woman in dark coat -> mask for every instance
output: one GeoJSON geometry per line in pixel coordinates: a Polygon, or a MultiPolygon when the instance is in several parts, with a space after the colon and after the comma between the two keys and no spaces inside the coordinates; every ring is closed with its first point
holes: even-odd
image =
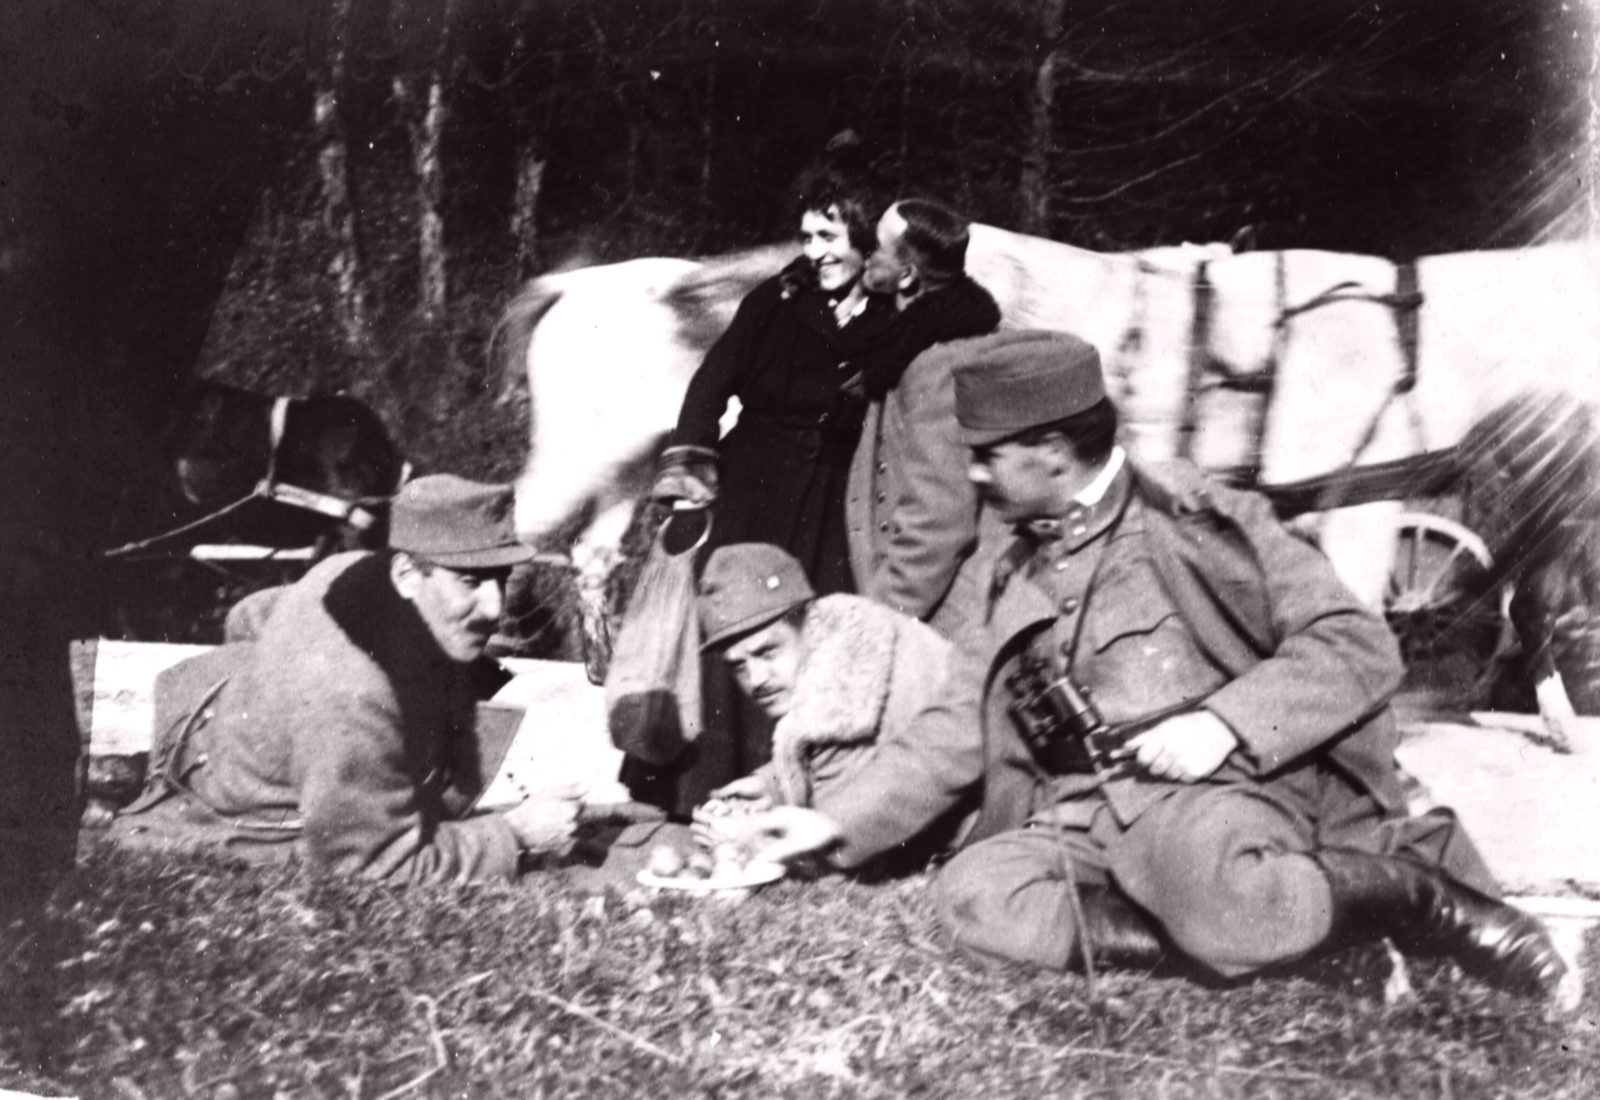
{"type": "Polygon", "coordinates": [[[700,504],[714,500],[711,546],[751,542],[777,544],[800,562],[819,595],[853,591],[843,504],[851,459],[865,412],[865,402],[841,388],[857,370],[851,358],[880,338],[895,317],[893,302],[866,295],[859,278],[874,244],[878,207],[854,175],[828,168],[802,179],[799,198],[802,257],[746,295],[727,331],[710,350],[688,388],[657,487],[657,497],[681,497],[700,504]],[[734,396],[741,404],[737,426],[718,442],[719,421],[734,396]]]}
{"type": "MultiPolygon", "coordinates": [[[[796,190],[803,255],[783,271],[750,292],[690,384],[652,495],[711,508],[712,527],[701,561],[717,546],[764,542],[784,549],[801,564],[818,596],[854,591],[845,507],[850,466],[870,398],[881,398],[917,354],[934,342],[990,330],[997,318],[958,309],[931,316],[898,313],[891,298],[867,295],[860,276],[877,243],[877,220],[887,204],[876,198],[866,176],[834,161],[803,175],[796,190]],[[734,396],[742,405],[737,425],[719,442],[719,421],[734,396]]],[[[742,700],[725,668],[713,658],[703,666],[703,733],[675,760],[661,769],[629,757],[622,776],[636,798],[685,816],[714,789],[769,761],[770,725],[742,700]]]]}
{"type": "MultiPolygon", "coordinates": [[[[867,296],[859,278],[876,241],[876,220],[882,208],[862,175],[831,165],[809,171],[796,186],[802,254],[782,272],[751,290],[689,384],[652,496],[710,508],[712,527],[701,561],[717,546],[756,541],[779,546],[800,562],[818,595],[854,591],[844,506],[851,460],[865,414],[865,401],[845,385],[857,371],[851,357],[886,334],[896,315],[892,301],[867,296]],[[732,397],[741,403],[737,425],[719,441],[719,422],[732,397]]],[[[770,758],[770,725],[743,702],[723,663],[712,658],[703,665],[703,733],[668,765],[658,768],[630,755],[621,776],[636,798],[684,817],[715,788],[754,770],[770,758]]]]}

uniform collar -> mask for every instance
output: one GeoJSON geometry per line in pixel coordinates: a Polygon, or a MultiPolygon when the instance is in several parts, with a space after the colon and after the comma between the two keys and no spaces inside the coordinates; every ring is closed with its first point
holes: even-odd
{"type": "Polygon", "coordinates": [[[1106,463],[1091,482],[1073,498],[1073,502],[1061,516],[1037,519],[1018,526],[1020,532],[1038,544],[1061,542],[1065,551],[1072,552],[1095,538],[1111,525],[1120,512],[1131,484],[1124,450],[1119,446],[1114,448],[1106,463]]]}
{"type": "Polygon", "coordinates": [[[1126,463],[1126,451],[1119,445],[1113,447],[1106,463],[1092,481],[1074,497],[1075,503],[1090,507],[1099,504],[1106,494],[1116,476],[1126,463]]]}

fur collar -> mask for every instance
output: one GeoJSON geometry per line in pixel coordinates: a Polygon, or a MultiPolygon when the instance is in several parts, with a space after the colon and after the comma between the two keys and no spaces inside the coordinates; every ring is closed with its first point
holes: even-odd
{"type": "Polygon", "coordinates": [[[863,597],[840,594],[814,599],[807,612],[802,635],[803,652],[789,712],[776,723],[773,736],[773,768],[785,802],[803,807],[810,804],[810,783],[806,761],[812,746],[862,743],[875,739],[887,700],[894,663],[897,629],[893,612],[863,597]]]}

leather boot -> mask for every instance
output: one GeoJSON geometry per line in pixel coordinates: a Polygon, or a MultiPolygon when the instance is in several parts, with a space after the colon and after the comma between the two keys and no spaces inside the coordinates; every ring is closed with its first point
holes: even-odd
{"type": "Polygon", "coordinates": [[[1077,966],[1082,967],[1082,954],[1086,944],[1096,968],[1107,966],[1129,969],[1152,969],[1166,957],[1153,921],[1115,889],[1101,885],[1083,885],[1078,887],[1083,925],[1080,932],[1077,966]]]}
{"type": "Polygon", "coordinates": [[[1403,952],[1453,958],[1465,972],[1497,987],[1521,994],[1551,996],[1567,969],[1541,924],[1529,914],[1450,880],[1436,870],[1406,860],[1349,849],[1323,849],[1315,855],[1332,889],[1333,921],[1325,947],[1332,949],[1389,936],[1403,952]]]}

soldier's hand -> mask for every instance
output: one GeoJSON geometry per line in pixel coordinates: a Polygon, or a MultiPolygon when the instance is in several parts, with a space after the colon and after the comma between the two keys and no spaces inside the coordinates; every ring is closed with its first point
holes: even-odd
{"type": "Polygon", "coordinates": [[[819,854],[834,846],[843,837],[840,828],[832,819],[816,810],[786,805],[748,816],[716,819],[717,834],[726,836],[750,852],[752,859],[778,863],[788,863],[807,856],[819,854]]]}
{"type": "Polygon", "coordinates": [[[759,775],[748,775],[735,780],[710,792],[710,798],[752,804],[742,808],[753,810],[767,810],[774,804],[765,779],[759,775]]]}
{"type": "Polygon", "coordinates": [[[1196,782],[1214,773],[1239,744],[1237,736],[1220,718],[1206,710],[1196,710],[1174,716],[1130,739],[1118,754],[1118,758],[1131,758],[1152,777],[1179,782],[1196,782]]]}
{"type": "Polygon", "coordinates": [[[580,805],[580,791],[576,786],[547,789],[535,792],[525,801],[513,808],[504,815],[522,849],[530,851],[552,851],[560,848],[571,839],[576,827],[580,805]]]}

